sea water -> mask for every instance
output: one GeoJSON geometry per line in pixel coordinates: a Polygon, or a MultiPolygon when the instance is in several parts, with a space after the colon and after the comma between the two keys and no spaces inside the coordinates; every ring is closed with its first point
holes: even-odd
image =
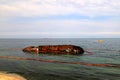
{"type": "MultiPolygon", "coordinates": [[[[109,38],[105,38],[101,39],[95,38],[66,38],[64,39],[60,38],[52,39],[46,38],[43,38],[39,39],[0,39],[0,56],[9,56],[25,58],[37,59],[46,60],[51,60],[67,62],[82,62],[98,64],[112,64],[120,66],[120,39],[118,38],[113,38],[115,39],[109,38]],[[63,44],[80,46],[81,47],[87,51],[93,53],[89,55],[90,54],[86,52],[82,55],[58,55],[38,54],[23,53],[22,49],[28,46],[51,45],[63,45],[63,44]],[[99,40],[103,40],[101,41],[99,43],[99,40]]],[[[100,66],[90,66],[79,64],[59,63],[46,62],[31,60],[25,60],[10,58],[0,58],[0,72],[6,72],[11,73],[18,74],[22,76],[28,80],[120,80],[120,68],[100,66]]]]}

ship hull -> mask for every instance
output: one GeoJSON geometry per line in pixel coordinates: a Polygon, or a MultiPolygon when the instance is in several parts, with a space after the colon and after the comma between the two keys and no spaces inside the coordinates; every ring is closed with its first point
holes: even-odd
{"type": "Polygon", "coordinates": [[[80,46],[70,45],[42,45],[40,46],[30,46],[23,49],[24,52],[32,53],[36,53],[47,54],[66,54],[79,55],[84,53],[84,52],[83,48],[79,47],[80,46]]]}

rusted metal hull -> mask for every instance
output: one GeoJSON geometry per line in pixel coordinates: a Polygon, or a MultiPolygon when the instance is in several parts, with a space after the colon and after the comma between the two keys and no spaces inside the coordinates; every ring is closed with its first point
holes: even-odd
{"type": "Polygon", "coordinates": [[[39,46],[30,46],[23,49],[24,52],[34,53],[38,53],[49,54],[68,54],[75,55],[79,55],[84,53],[84,51],[81,47],[73,45],[43,45],[39,46]]]}

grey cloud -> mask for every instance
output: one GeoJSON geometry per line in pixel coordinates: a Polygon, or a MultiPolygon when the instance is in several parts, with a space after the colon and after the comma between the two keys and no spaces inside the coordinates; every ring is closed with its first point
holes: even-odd
{"type": "Polygon", "coordinates": [[[108,35],[108,34],[112,35],[116,34],[118,37],[120,31],[119,27],[120,25],[119,18],[116,22],[116,19],[107,20],[103,21],[92,21],[88,19],[88,20],[46,20],[36,21],[19,23],[15,22],[12,23],[11,20],[12,19],[16,17],[35,17],[40,16],[45,17],[58,15],[67,15],[74,14],[83,15],[91,17],[101,16],[102,15],[106,15],[116,16],[120,17],[120,1],[118,0],[0,0],[0,27],[1,25],[0,32],[0,36],[8,35],[6,36],[12,35],[16,36],[18,35],[25,36],[29,35],[35,36],[39,36],[40,33],[42,37],[46,36],[62,36],[66,37],[68,35],[69,37],[71,34],[72,38],[74,36],[79,37],[79,35],[97,35],[104,34],[108,35]]]}
{"type": "Polygon", "coordinates": [[[4,0],[0,1],[0,11],[4,13],[3,14],[2,16],[7,16],[5,15],[14,16],[41,16],[58,15],[75,14],[80,14],[89,16],[93,16],[108,15],[119,15],[120,13],[120,1],[118,0],[4,0]],[[7,14],[8,13],[10,14],[7,14]]]}

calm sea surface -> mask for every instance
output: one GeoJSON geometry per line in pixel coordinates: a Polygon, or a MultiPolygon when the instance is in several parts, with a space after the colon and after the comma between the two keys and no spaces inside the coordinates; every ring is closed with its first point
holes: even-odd
{"type": "MultiPolygon", "coordinates": [[[[68,62],[84,62],[98,64],[111,64],[120,66],[120,38],[118,39],[101,39],[105,41],[101,42],[98,42],[99,39],[91,39],[87,38],[83,39],[51,39],[45,38],[43,39],[0,39],[0,56],[11,56],[25,58],[37,59],[48,60],[52,60],[68,62]],[[61,45],[63,44],[68,44],[80,46],[84,49],[90,52],[92,52],[92,55],[88,55],[88,54],[86,51],[82,56],[68,55],[56,55],[38,54],[33,54],[25,53],[21,50],[25,47],[33,45],[33,46],[44,45],[61,45]]],[[[15,73],[20,75],[24,77],[28,80],[120,80],[120,68],[110,67],[91,66],[79,64],[60,63],[44,62],[32,60],[22,60],[10,58],[0,58],[0,71],[2,72],[15,73]]]]}

